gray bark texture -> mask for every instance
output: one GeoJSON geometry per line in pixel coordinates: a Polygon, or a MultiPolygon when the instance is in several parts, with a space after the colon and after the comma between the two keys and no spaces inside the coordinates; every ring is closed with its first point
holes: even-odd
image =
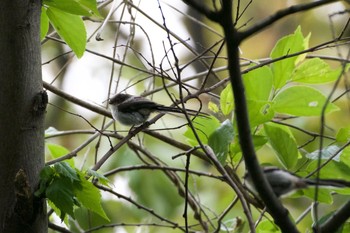
{"type": "Polygon", "coordinates": [[[44,165],[44,119],[47,96],[42,90],[40,39],[40,22],[41,0],[3,0],[0,4],[0,232],[13,233],[19,232],[24,233],[29,232],[42,233],[47,232],[47,225],[45,201],[34,197],[33,193],[38,187],[40,170],[44,165]]]}

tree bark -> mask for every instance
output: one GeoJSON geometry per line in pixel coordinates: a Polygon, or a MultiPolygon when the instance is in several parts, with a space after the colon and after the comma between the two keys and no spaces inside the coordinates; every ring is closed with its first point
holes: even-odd
{"type": "Polygon", "coordinates": [[[0,208],[0,232],[14,233],[19,232],[23,233],[30,232],[40,233],[47,232],[46,201],[35,198],[33,193],[38,187],[39,173],[44,164],[44,119],[47,96],[42,90],[40,39],[40,22],[41,0],[3,0],[0,4],[0,208]]]}

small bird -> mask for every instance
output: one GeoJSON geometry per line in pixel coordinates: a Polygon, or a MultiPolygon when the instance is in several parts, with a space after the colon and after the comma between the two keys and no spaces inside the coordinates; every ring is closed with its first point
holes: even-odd
{"type": "Polygon", "coordinates": [[[165,112],[182,113],[185,111],[192,116],[206,116],[206,114],[198,112],[194,110],[185,109],[183,110],[179,108],[175,107],[170,107],[158,104],[150,100],[140,96],[134,96],[132,95],[119,93],[110,98],[109,102],[111,110],[112,115],[114,119],[125,125],[139,125],[146,122],[152,112],[165,112]]]}
{"type": "MultiPolygon", "coordinates": [[[[336,179],[319,179],[318,181],[315,179],[303,178],[289,172],[285,170],[274,167],[264,167],[263,169],[264,173],[276,196],[279,197],[287,195],[292,193],[300,189],[304,189],[310,186],[328,186],[332,187],[341,188],[350,187],[350,182],[342,180],[336,179]]],[[[244,178],[246,187],[255,194],[258,194],[253,184],[249,173],[246,173],[244,178]]]]}

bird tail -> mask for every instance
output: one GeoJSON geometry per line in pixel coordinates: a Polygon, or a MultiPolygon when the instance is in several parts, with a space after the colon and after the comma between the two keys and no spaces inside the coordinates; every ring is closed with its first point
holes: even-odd
{"type": "Polygon", "coordinates": [[[157,106],[157,110],[161,112],[167,112],[180,113],[184,114],[185,110],[188,115],[193,116],[209,117],[209,115],[205,113],[200,112],[195,110],[187,109],[182,109],[174,107],[170,107],[159,105],[161,106],[157,106]]]}
{"type": "Polygon", "coordinates": [[[337,179],[318,179],[320,180],[312,179],[306,179],[305,182],[309,185],[317,186],[315,185],[324,186],[328,186],[341,188],[350,187],[350,182],[348,181],[337,179]]]}

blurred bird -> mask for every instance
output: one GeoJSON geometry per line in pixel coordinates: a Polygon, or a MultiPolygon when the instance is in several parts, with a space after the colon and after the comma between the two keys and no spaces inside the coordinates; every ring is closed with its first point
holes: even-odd
{"type": "MultiPolygon", "coordinates": [[[[310,186],[325,186],[341,188],[350,187],[350,182],[342,180],[336,179],[319,179],[319,180],[300,177],[285,170],[274,167],[265,167],[263,169],[264,173],[276,196],[278,197],[290,194],[295,191],[302,189],[308,188],[310,186]]],[[[244,178],[245,179],[245,183],[248,189],[252,191],[254,194],[258,194],[251,180],[251,176],[247,173],[244,178]]]]}

